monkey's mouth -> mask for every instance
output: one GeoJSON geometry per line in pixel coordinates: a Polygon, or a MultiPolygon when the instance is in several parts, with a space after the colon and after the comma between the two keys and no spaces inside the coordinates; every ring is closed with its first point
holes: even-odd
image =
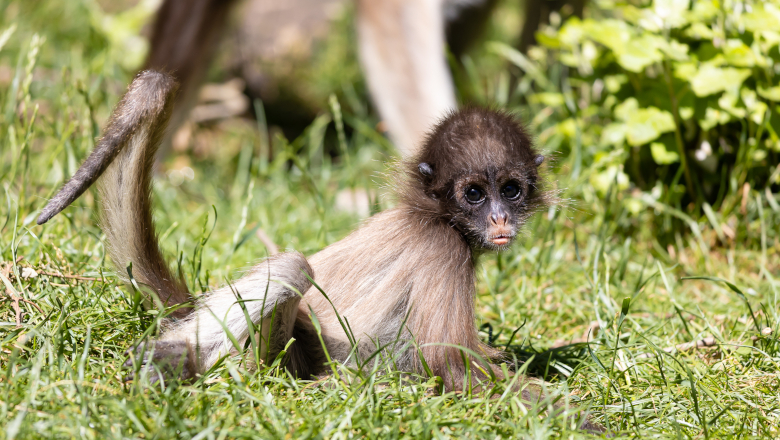
{"type": "Polygon", "coordinates": [[[497,235],[489,237],[489,241],[498,246],[502,246],[506,245],[513,239],[513,235],[507,234],[500,234],[502,235],[497,235]]]}

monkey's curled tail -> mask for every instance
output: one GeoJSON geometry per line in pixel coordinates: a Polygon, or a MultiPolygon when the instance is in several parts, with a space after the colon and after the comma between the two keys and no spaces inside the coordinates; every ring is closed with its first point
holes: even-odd
{"type": "Polygon", "coordinates": [[[168,306],[187,302],[190,297],[186,285],[182,279],[171,272],[160,251],[151,213],[151,177],[155,154],[163,138],[170,117],[173,100],[178,86],[172,76],[154,71],[145,71],[138,74],[115,109],[96,147],[74,175],[48,203],[36,222],[42,225],[72,203],[97,180],[101,202],[101,227],[107,237],[108,250],[120,277],[127,281],[127,265],[132,262],[132,274],[137,281],[149,286],[168,306]]]}

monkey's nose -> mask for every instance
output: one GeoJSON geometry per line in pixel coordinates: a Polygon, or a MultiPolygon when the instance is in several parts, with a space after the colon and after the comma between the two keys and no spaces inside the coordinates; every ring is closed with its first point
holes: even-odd
{"type": "Polygon", "coordinates": [[[496,226],[505,226],[507,222],[508,218],[508,214],[502,210],[501,211],[495,212],[495,211],[491,213],[490,218],[491,223],[496,226]]]}

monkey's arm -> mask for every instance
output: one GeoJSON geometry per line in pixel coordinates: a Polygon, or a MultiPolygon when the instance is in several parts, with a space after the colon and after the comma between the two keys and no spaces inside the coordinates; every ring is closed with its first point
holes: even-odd
{"type": "Polygon", "coordinates": [[[291,252],[275,255],[258,264],[245,275],[231,284],[206,294],[197,300],[195,309],[184,319],[177,322],[161,335],[160,340],[168,342],[186,341],[197,356],[197,369],[201,371],[209,368],[223,356],[237,352],[226,332],[242,346],[250,334],[250,322],[259,332],[260,356],[273,360],[291,338],[300,300],[311,286],[310,279],[314,274],[305,257],[301,253],[291,252]]]}
{"type": "MultiPolygon", "coordinates": [[[[134,351],[134,356],[124,364],[128,367],[137,366],[148,373],[150,381],[155,382],[161,377],[187,379],[210,368],[223,356],[235,354],[241,349],[234,346],[233,340],[243,347],[249,337],[254,338],[254,345],[259,350],[250,354],[272,362],[285,347],[293,335],[300,299],[311,286],[312,270],[304,256],[298,253],[291,252],[275,255],[258,264],[245,275],[231,284],[205,294],[196,301],[195,307],[187,317],[169,324],[158,340],[142,343],[134,351]]],[[[306,362],[306,357],[296,356],[288,367],[294,372],[304,372],[316,370],[316,366],[300,364],[306,362]]],[[[302,347],[303,342],[296,342],[295,352],[303,350],[316,351],[317,347],[302,347]]]]}

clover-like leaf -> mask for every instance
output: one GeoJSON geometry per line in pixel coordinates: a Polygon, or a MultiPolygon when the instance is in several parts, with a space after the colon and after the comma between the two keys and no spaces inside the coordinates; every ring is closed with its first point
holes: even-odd
{"type": "MultiPolygon", "coordinates": [[[[749,118],[755,123],[760,125],[763,121],[768,107],[766,103],[758,99],[756,91],[750,89],[744,86],[740,91],[740,95],[743,103],[749,112],[749,118]]],[[[780,98],[780,87],[775,87],[776,98],[780,98]]]]}
{"type": "Polygon", "coordinates": [[[699,22],[693,22],[691,26],[684,31],[684,35],[688,37],[693,39],[704,40],[712,40],[715,35],[711,28],[703,23],[699,22]]]}
{"type": "Polygon", "coordinates": [[[561,93],[545,92],[540,93],[535,93],[529,97],[529,102],[534,103],[538,103],[555,108],[564,106],[564,97],[561,93]]]}
{"type": "Polygon", "coordinates": [[[633,97],[629,97],[621,103],[615,106],[614,113],[617,119],[624,121],[628,121],[633,113],[639,109],[639,103],[637,99],[633,97]]]}
{"type": "Polygon", "coordinates": [[[688,22],[686,13],[690,4],[690,0],[653,0],[653,11],[662,21],[667,28],[675,28],[683,26],[688,22]]]}
{"type": "Polygon", "coordinates": [[[571,48],[579,45],[582,41],[585,35],[584,24],[578,17],[570,17],[561,28],[557,35],[556,42],[541,40],[547,43],[554,44],[558,44],[564,47],[571,48]]]}
{"type": "Polygon", "coordinates": [[[698,22],[703,22],[705,23],[710,22],[721,12],[719,6],[715,1],[709,0],[703,0],[699,1],[696,1],[692,9],[686,13],[688,21],[693,23],[698,22]]]}
{"type": "Polygon", "coordinates": [[[583,21],[583,30],[588,37],[602,44],[618,54],[625,52],[625,48],[631,39],[632,31],[630,27],[625,22],[613,19],[609,19],[597,21],[590,19],[583,21]]]}
{"type": "Polygon", "coordinates": [[[731,88],[738,89],[744,80],[750,76],[751,71],[747,69],[732,68],[730,67],[722,68],[708,64],[702,66],[694,76],[690,80],[692,89],[697,96],[701,97],[724,91],[731,88]]]}
{"type": "Polygon", "coordinates": [[[617,93],[621,89],[622,85],[628,82],[628,77],[624,74],[619,74],[615,75],[608,75],[603,77],[604,83],[608,91],[613,94],[617,93]]]}
{"type": "Polygon", "coordinates": [[[662,134],[674,130],[674,121],[672,116],[669,112],[658,109],[654,107],[650,107],[645,109],[640,109],[629,121],[627,133],[627,140],[630,145],[637,146],[645,144],[656,139],[662,134]]]}
{"type": "Polygon", "coordinates": [[[674,60],[679,61],[683,61],[688,59],[688,54],[689,46],[685,44],[680,43],[672,38],[669,42],[663,41],[663,44],[659,48],[666,56],[674,60]]]}
{"type": "Polygon", "coordinates": [[[725,45],[723,53],[727,62],[732,65],[742,67],[751,67],[755,65],[759,62],[758,58],[751,49],[740,40],[738,39],[729,39],[725,45]]]}
{"type": "Polygon", "coordinates": [[[611,123],[604,127],[602,131],[601,144],[606,145],[621,146],[625,142],[627,125],[624,123],[611,123]]]}
{"type": "Polygon", "coordinates": [[[698,121],[702,129],[706,131],[718,125],[722,125],[728,123],[733,117],[729,112],[719,109],[708,107],[705,112],[705,118],[698,121]]]}
{"type": "Polygon", "coordinates": [[[668,46],[662,38],[651,35],[644,35],[638,38],[632,39],[622,46],[621,51],[616,51],[618,63],[627,70],[634,72],[639,72],[652,63],[661,61],[663,58],[663,53],[659,50],[663,46],[668,46]]]}
{"type": "Polygon", "coordinates": [[[653,159],[657,164],[661,165],[665,165],[678,162],[679,160],[679,154],[676,152],[667,150],[664,144],[659,142],[655,142],[650,144],[651,154],[653,159]]]}
{"type": "Polygon", "coordinates": [[[604,170],[598,173],[593,173],[589,179],[592,186],[601,194],[606,194],[613,185],[617,184],[615,189],[624,190],[629,187],[629,178],[618,165],[611,165],[604,170]]]}
{"type": "Polygon", "coordinates": [[[689,81],[697,74],[698,70],[697,66],[695,62],[683,62],[679,63],[675,63],[674,68],[674,76],[683,80],[689,81]]]}
{"type": "Polygon", "coordinates": [[[770,2],[756,2],[751,12],[743,14],[739,17],[739,23],[743,25],[745,29],[752,32],[777,31],[780,27],[780,8],[770,2]]]}
{"type": "MultiPolygon", "coordinates": [[[[673,116],[667,111],[659,109],[655,107],[639,108],[638,101],[634,98],[630,98],[619,105],[615,107],[615,117],[620,120],[625,121],[624,135],[630,145],[635,146],[643,145],[656,139],[662,134],[668,132],[673,131],[675,126],[673,116]]],[[[613,127],[611,135],[613,140],[617,140],[617,133],[613,127]]],[[[604,133],[601,139],[606,140],[604,133]]]]}
{"type": "Polygon", "coordinates": [[[547,31],[542,31],[536,32],[535,36],[537,43],[548,48],[557,49],[561,47],[561,41],[558,35],[553,32],[547,31]]]}
{"type": "Polygon", "coordinates": [[[738,118],[744,118],[747,114],[746,108],[737,107],[738,101],[738,95],[731,91],[726,91],[718,100],[718,105],[724,110],[728,112],[734,116],[738,118]]]}
{"type": "Polygon", "coordinates": [[[773,101],[780,102],[780,86],[776,86],[769,88],[764,88],[759,86],[757,90],[759,95],[764,98],[773,101]]]}

